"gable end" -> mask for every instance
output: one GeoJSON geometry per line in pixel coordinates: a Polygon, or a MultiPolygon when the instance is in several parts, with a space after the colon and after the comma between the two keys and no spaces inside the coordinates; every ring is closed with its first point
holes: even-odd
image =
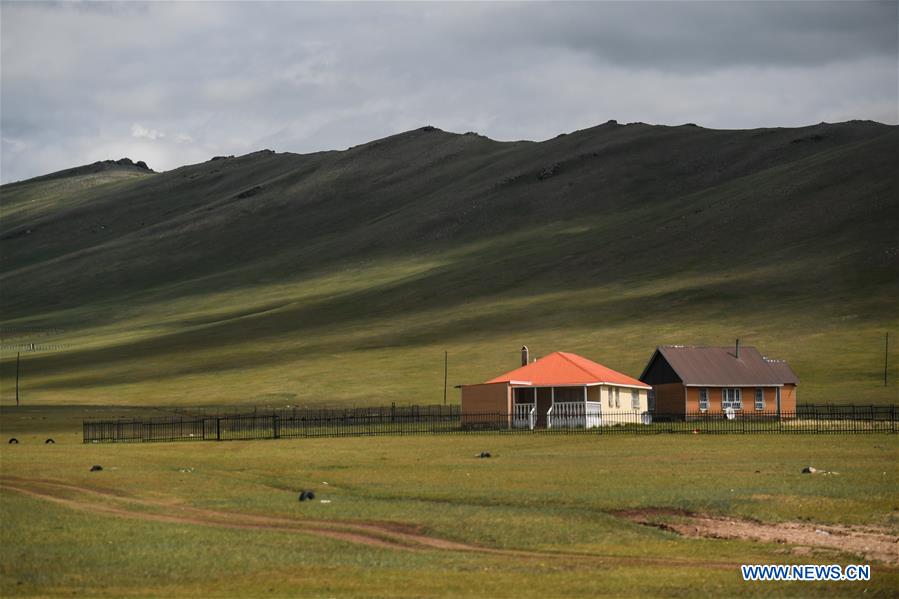
{"type": "Polygon", "coordinates": [[[681,379],[674,370],[662,354],[657,349],[640,377],[641,382],[651,385],[656,385],[674,383],[682,383],[681,379]]]}

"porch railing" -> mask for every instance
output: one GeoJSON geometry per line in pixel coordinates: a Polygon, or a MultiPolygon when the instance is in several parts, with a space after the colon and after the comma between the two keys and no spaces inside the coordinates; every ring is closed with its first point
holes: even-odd
{"type": "Polygon", "coordinates": [[[587,428],[597,427],[602,425],[601,408],[601,402],[585,402],[586,421],[585,426],[587,428]]]}
{"type": "Polygon", "coordinates": [[[559,402],[553,404],[547,413],[547,428],[590,428],[602,425],[601,410],[601,404],[597,402],[585,402],[559,402]]]}
{"type": "Polygon", "coordinates": [[[532,430],[534,429],[536,422],[536,407],[534,403],[523,403],[513,405],[513,428],[528,428],[532,430]]]}

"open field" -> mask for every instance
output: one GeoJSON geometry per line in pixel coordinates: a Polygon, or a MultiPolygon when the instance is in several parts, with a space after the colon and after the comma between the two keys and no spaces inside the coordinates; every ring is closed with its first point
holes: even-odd
{"type": "Polygon", "coordinates": [[[897,244],[899,129],[865,121],[799,128],[734,131],[610,123],[540,142],[504,142],[428,129],[412,131],[341,151],[305,155],[262,153],[192,165],[161,174],[110,171],[4,185],[0,215],[0,273],[3,345],[0,361],[0,404],[14,404],[15,346],[37,344],[22,357],[22,399],[26,404],[165,405],[231,404],[382,405],[393,401],[423,404],[443,401],[443,350],[449,351],[449,385],[478,382],[517,365],[517,348],[526,343],[535,357],[557,350],[573,351],[637,377],[658,344],[730,345],[737,336],[767,355],[788,360],[801,379],[800,402],[887,404],[899,401],[899,359],[891,360],[888,387],[883,384],[884,332],[899,342],[899,248],[897,244]]]}
{"type": "MultiPolygon", "coordinates": [[[[813,594],[894,596],[899,584],[899,550],[890,545],[878,556],[816,545],[817,539],[847,530],[894,540],[899,533],[899,443],[895,435],[804,437],[751,436],[553,437],[452,436],[360,438],[117,446],[83,445],[71,425],[81,413],[56,410],[19,415],[4,409],[0,452],[1,594],[53,596],[259,596],[565,596],[608,595],[682,596],[686,589],[702,588],[705,595],[782,595],[813,594]],[[740,563],[872,563],[872,581],[865,583],[742,583],[740,563]],[[794,523],[807,531],[805,543],[690,537],[673,532],[689,518],[681,510],[712,518],[725,516],[741,522],[794,523]],[[299,489],[315,490],[315,502],[297,502],[299,489]],[[839,474],[801,475],[805,464],[839,474]],[[632,515],[641,514],[659,525],[642,525],[632,515]],[[484,449],[494,454],[489,460],[474,457],[484,449]],[[20,438],[20,445],[4,444],[11,434],[20,438]],[[102,472],[88,472],[92,464],[103,464],[102,472]],[[51,435],[57,444],[42,444],[51,435]]],[[[103,415],[129,411],[106,407],[103,415]]]]}
{"type": "MultiPolygon", "coordinates": [[[[457,384],[479,382],[518,365],[518,349],[525,341],[536,356],[558,349],[576,352],[637,377],[657,345],[688,340],[700,345],[732,343],[735,333],[773,357],[788,359],[800,377],[799,401],[890,405],[899,401],[899,358],[890,362],[889,386],[883,386],[883,331],[899,329],[889,310],[862,318],[849,302],[824,307],[807,297],[761,310],[753,307],[754,298],[736,299],[727,306],[709,306],[702,290],[739,281],[762,284],[766,273],[746,272],[723,277],[687,276],[626,285],[611,283],[578,292],[556,293],[460,300],[460,304],[380,316],[358,311],[372,293],[394,279],[419,279],[427,265],[413,263],[357,270],[344,275],[257,288],[257,294],[243,296],[239,291],[196,296],[187,301],[138,300],[113,322],[94,321],[89,314],[102,307],[87,306],[58,315],[57,323],[78,322],[79,328],[44,339],[38,336],[38,343],[70,345],[70,349],[21,354],[21,397],[25,405],[56,403],[143,405],[255,404],[260,405],[384,405],[392,402],[439,403],[443,396],[443,350],[449,351],[449,401],[458,402],[457,384]]],[[[15,355],[7,350],[0,365],[0,402],[14,404],[15,355]]]]}

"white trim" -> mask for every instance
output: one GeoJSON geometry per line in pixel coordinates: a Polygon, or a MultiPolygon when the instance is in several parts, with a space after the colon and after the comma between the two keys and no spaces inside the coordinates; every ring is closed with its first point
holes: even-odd
{"type": "Polygon", "coordinates": [[[650,385],[636,385],[624,384],[612,382],[604,382],[600,383],[593,384],[595,385],[604,385],[620,387],[624,388],[628,388],[643,389],[648,390],[654,388],[650,385]]]}
{"type": "Polygon", "coordinates": [[[721,409],[724,410],[730,408],[734,410],[743,410],[742,387],[721,387],[721,409]],[[734,391],[734,399],[730,400],[727,397],[729,391],[734,391]]]}
{"type": "Polygon", "coordinates": [[[759,386],[755,388],[754,397],[754,403],[755,411],[764,411],[766,407],[766,399],[764,391],[764,387],[759,386]],[[761,403],[761,407],[759,407],[759,403],[758,392],[760,391],[762,392],[761,403]]]}
{"type": "Polygon", "coordinates": [[[546,384],[538,384],[528,381],[510,381],[505,383],[513,386],[517,385],[520,386],[545,388],[554,387],[581,387],[585,386],[589,387],[605,385],[610,386],[615,386],[625,388],[647,389],[648,390],[653,388],[649,385],[634,385],[611,382],[574,383],[564,384],[554,384],[550,385],[546,384]]]}

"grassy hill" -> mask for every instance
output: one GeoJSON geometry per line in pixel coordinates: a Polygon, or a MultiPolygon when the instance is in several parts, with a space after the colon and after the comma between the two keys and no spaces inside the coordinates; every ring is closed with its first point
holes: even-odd
{"type": "Polygon", "coordinates": [[[82,167],[0,188],[0,298],[4,349],[0,363],[0,404],[14,403],[15,348],[35,342],[36,351],[22,354],[22,398],[25,403],[162,404],[351,404],[443,401],[443,350],[449,351],[450,385],[476,382],[517,365],[517,349],[525,342],[537,356],[559,349],[577,352],[636,376],[659,343],[728,344],[738,337],[769,355],[789,360],[801,378],[800,401],[896,403],[899,356],[892,360],[890,386],[883,387],[883,336],[888,330],[899,348],[899,174],[899,128],[863,121],[800,128],[730,131],[611,122],[542,142],[497,142],[472,133],[459,135],[427,127],[340,151],[301,155],[267,151],[210,161],[159,174],[116,163],[98,171],[82,167]]]}

